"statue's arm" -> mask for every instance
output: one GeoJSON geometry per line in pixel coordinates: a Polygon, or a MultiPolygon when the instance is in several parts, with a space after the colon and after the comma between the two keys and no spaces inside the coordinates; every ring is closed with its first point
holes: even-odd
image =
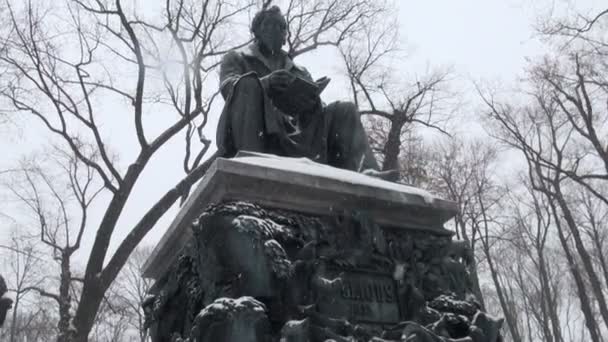
{"type": "Polygon", "coordinates": [[[231,51],[226,54],[222,59],[220,67],[220,90],[225,100],[232,91],[235,84],[241,76],[247,72],[245,69],[244,62],[241,55],[236,51],[231,51]]]}

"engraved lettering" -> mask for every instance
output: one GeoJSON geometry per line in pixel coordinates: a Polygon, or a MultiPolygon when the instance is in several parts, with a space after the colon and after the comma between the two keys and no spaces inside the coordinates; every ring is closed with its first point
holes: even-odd
{"type": "Polygon", "coordinates": [[[351,299],[352,297],[352,288],[350,282],[346,281],[343,281],[343,284],[341,290],[341,294],[342,298],[347,299],[351,299]]]}
{"type": "Polygon", "coordinates": [[[386,301],[386,302],[390,303],[395,302],[394,291],[393,285],[392,287],[391,284],[385,284],[384,286],[384,290],[386,301]]]}
{"type": "Polygon", "coordinates": [[[322,301],[318,303],[320,312],[328,314],[332,317],[349,317],[356,321],[374,323],[392,324],[400,321],[399,309],[396,299],[396,285],[390,275],[386,275],[361,271],[347,271],[335,270],[336,274],[342,273],[342,282],[340,290],[340,295],[337,299],[337,302],[329,303],[322,301]]]}
{"type": "Polygon", "coordinates": [[[373,281],[374,280],[366,281],[356,281],[344,280],[341,289],[341,298],[349,300],[354,300],[370,302],[387,303],[395,302],[394,291],[393,285],[389,283],[373,281]]]}
{"type": "Polygon", "coordinates": [[[379,303],[384,302],[382,287],[382,284],[376,283],[375,282],[373,287],[374,289],[374,293],[376,301],[377,302],[379,303]]]}
{"type": "Polygon", "coordinates": [[[361,289],[358,283],[357,282],[353,282],[353,295],[352,299],[357,300],[361,300],[362,298],[361,289]]]}
{"type": "Polygon", "coordinates": [[[365,301],[369,302],[373,301],[373,290],[372,288],[373,284],[366,283],[366,284],[362,286],[364,294],[363,297],[365,301]]]}

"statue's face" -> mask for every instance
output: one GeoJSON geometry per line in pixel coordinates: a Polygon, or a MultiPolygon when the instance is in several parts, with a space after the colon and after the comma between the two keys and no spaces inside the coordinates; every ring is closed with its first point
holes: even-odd
{"type": "Polygon", "coordinates": [[[285,44],[287,32],[287,25],[284,18],[281,14],[273,13],[264,18],[257,29],[256,35],[258,40],[268,49],[274,53],[279,51],[284,44],[285,44]]]}

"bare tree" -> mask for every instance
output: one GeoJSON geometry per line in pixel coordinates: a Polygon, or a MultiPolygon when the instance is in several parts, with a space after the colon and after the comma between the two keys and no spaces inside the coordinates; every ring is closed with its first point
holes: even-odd
{"type": "Polygon", "coordinates": [[[556,42],[561,46],[567,47],[582,41],[596,53],[606,56],[608,45],[608,40],[602,25],[605,24],[608,17],[608,8],[601,9],[582,12],[574,8],[568,8],[566,16],[559,14],[541,17],[538,26],[538,31],[543,35],[554,41],[558,38],[556,42]]]}
{"type": "Polygon", "coordinates": [[[386,0],[374,1],[358,0],[350,1],[328,0],[287,0],[285,8],[286,18],[288,25],[288,34],[287,38],[288,54],[294,58],[302,54],[322,46],[330,46],[339,47],[349,40],[368,29],[370,22],[381,18],[388,13],[387,9],[392,8],[386,0]]]}
{"type": "Polygon", "coordinates": [[[141,274],[145,263],[152,251],[152,247],[147,247],[139,246],[132,254],[127,263],[119,275],[116,281],[110,290],[110,296],[115,307],[122,307],[124,315],[125,321],[132,330],[137,331],[140,342],[146,342],[148,337],[144,324],[145,319],[143,310],[141,305],[148,294],[148,291],[153,283],[151,279],[142,278],[141,274]]]}
{"type": "MultiPolygon", "coordinates": [[[[559,264],[549,261],[558,258],[564,258],[556,251],[550,231],[554,228],[550,209],[539,194],[533,190],[529,182],[522,177],[519,188],[508,192],[506,205],[502,207],[504,214],[501,223],[504,227],[502,236],[505,242],[513,249],[518,262],[507,269],[511,271],[503,275],[513,277],[514,281],[511,286],[516,286],[524,309],[520,311],[526,316],[528,329],[527,337],[531,339],[531,331],[536,332],[544,341],[564,341],[562,322],[560,312],[561,308],[560,297],[565,297],[562,289],[565,282],[558,274],[567,270],[561,268],[559,264]]],[[[500,264],[500,259],[496,257],[496,262],[500,264]]]]}
{"type": "Polygon", "coordinates": [[[354,100],[363,115],[373,116],[371,140],[375,148],[381,151],[382,170],[398,169],[400,152],[407,135],[415,124],[431,128],[448,135],[445,125],[457,107],[454,95],[447,87],[450,74],[450,70],[439,70],[428,73],[411,81],[403,82],[404,77],[395,76],[390,64],[399,57],[400,49],[398,38],[398,26],[394,17],[387,13],[382,21],[369,22],[365,29],[354,35],[340,50],[344,61],[354,100]]]}
{"type": "Polygon", "coordinates": [[[535,63],[530,68],[528,80],[522,87],[522,96],[529,102],[523,105],[502,101],[498,104],[494,97],[486,95],[484,99],[490,110],[490,116],[498,125],[497,134],[502,141],[521,152],[528,166],[528,178],[534,190],[542,195],[543,201],[548,204],[562,249],[575,283],[588,331],[593,341],[599,338],[602,320],[604,328],[608,327],[607,284],[601,238],[598,228],[596,215],[601,215],[608,207],[608,203],[605,190],[608,178],[608,146],[604,137],[608,115],[604,109],[608,98],[606,57],[608,50],[605,31],[601,29],[601,21],[606,19],[606,10],[592,15],[579,15],[544,21],[541,29],[551,43],[557,44],[560,48],[558,52],[535,63]]]}
{"type": "Polygon", "coordinates": [[[452,138],[440,144],[430,151],[427,168],[428,188],[457,203],[459,208],[454,220],[454,230],[457,238],[468,242],[475,254],[478,242],[482,242],[482,253],[476,253],[481,261],[472,262],[469,270],[474,277],[475,294],[482,305],[484,304],[479,283],[478,270],[478,265],[487,264],[506,317],[507,323],[513,331],[514,340],[518,340],[516,326],[511,327],[510,313],[502,297],[502,290],[496,278],[491,251],[492,240],[496,233],[496,216],[500,213],[499,208],[502,191],[493,175],[497,159],[497,152],[495,147],[481,140],[463,141],[456,138],[452,138]]]}
{"type": "MultiPolygon", "coordinates": [[[[234,24],[251,10],[256,3],[252,0],[229,1],[223,0],[170,0],[160,3],[161,15],[148,15],[142,9],[122,1],[66,0],[52,3],[8,1],[8,14],[11,32],[3,42],[6,48],[0,53],[0,64],[6,71],[2,80],[0,95],[18,114],[26,114],[37,120],[81,165],[85,165],[102,184],[105,202],[101,220],[93,227],[88,223],[89,232],[95,235],[81,282],[82,288],[74,310],[70,340],[86,341],[106,293],[137,245],[166,211],[200,179],[215,156],[205,159],[211,143],[202,133],[217,97],[214,71],[221,55],[250,41],[249,34],[238,35],[240,26],[234,24]],[[109,247],[126,204],[150,162],[164,147],[177,138],[181,131],[185,133],[186,145],[182,164],[186,175],[158,198],[150,208],[142,213],[112,254],[109,247]],[[132,128],[129,145],[137,147],[133,160],[119,161],[117,147],[112,145],[112,132],[105,128],[110,122],[106,113],[117,113],[125,126],[132,128]],[[147,120],[147,112],[164,113],[156,120],[147,120]],[[150,128],[162,121],[162,127],[150,128]]],[[[362,28],[363,19],[370,19],[377,11],[377,1],[360,0],[347,5],[339,1],[292,1],[288,3],[287,15],[292,26],[289,40],[290,53],[296,56],[322,45],[337,45],[362,28]]]]}
{"type": "Polygon", "coordinates": [[[90,338],[91,342],[121,342],[126,340],[128,336],[129,325],[128,318],[127,309],[110,299],[107,299],[103,301],[97,314],[90,338]]]}
{"type": "MultiPolygon", "coordinates": [[[[429,144],[427,139],[414,127],[409,127],[403,132],[401,141],[402,143],[399,159],[400,180],[406,184],[422,188],[437,190],[433,188],[436,184],[437,179],[431,170],[436,164],[435,156],[437,153],[438,144],[429,144]]],[[[369,134],[372,138],[373,146],[378,146],[378,141],[386,141],[386,130],[376,128],[378,124],[383,125],[382,120],[369,116],[369,122],[373,123],[369,129],[369,134]]],[[[374,152],[377,153],[382,153],[382,149],[374,152]]]]}
{"type": "MultiPolygon", "coordinates": [[[[88,210],[94,200],[103,189],[93,183],[95,169],[84,164],[75,156],[57,149],[49,151],[50,161],[45,163],[41,157],[35,162],[25,163],[20,172],[21,183],[14,183],[8,186],[13,193],[30,211],[33,217],[33,222],[37,227],[39,240],[49,251],[48,255],[56,262],[59,268],[57,285],[47,281],[41,282],[51,274],[40,278],[39,284],[31,284],[22,290],[27,291],[35,291],[41,296],[51,299],[58,305],[58,341],[68,341],[71,329],[73,299],[71,295],[72,284],[77,278],[73,273],[73,256],[80,249],[85,229],[88,223],[88,210]],[[57,170],[62,175],[68,175],[67,180],[58,177],[50,170],[57,170]]],[[[38,255],[43,255],[43,250],[37,250],[38,255]]]]}
{"type": "Polygon", "coordinates": [[[41,276],[39,267],[41,263],[40,257],[31,240],[17,234],[13,232],[10,245],[2,246],[2,249],[8,251],[7,256],[8,273],[6,273],[7,286],[9,293],[14,293],[14,301],[11,316],[9,323],[9,332],[8,341],[15,342],[25,330],[29,329],[30,319],[23,319],[21,307],[32,286],[38,285],[44,282],[41,276]]]}
{"type": "MultiPolygon", "coordinates": [[[[43,342],[52,340],[57,336],[56,325],[56,317],[51,310],[47,310],[46,306],[52,305],[44,300],[39,301],[37,300],[29,304],[27,309],[22,307],[17,316],[18,326],[16,335],[18,341],[39,342],[43,342]]],[[[10,329],[0,330],[0,340],[5,341],[10,341],[10,329]]],[[[12,324],[12,318],[8,319],[7,324],[12,324]]]]}
{"type": "MultiPolygon", "coordinates": [[[[577,210],[578,214],[577,223],[581,228],[587,239],[594,247],[590,253],[593,259],[595,264],[599,265],[600,272],[603,274],[604,284],[608,284],[608,260],[606,255],[608,248],[608,231],[606,224],[608,217],[608,207],[596,199],[594,195],[589,192],[580,192],[577,201],[577,210]]],[[[597,190],[603,193],[608,192],[605,188],[608,184],[599,184],[600,188],[597,190]]]]}
{"type": "Polygon", "coordinates": [[[564,105],[559,91],[553,83],[544,78],[533,77],[530,104],[519,106],[497,102],[493,96],[485,94],[483,98],[489,109],[489,116],[497,125],[494,135],[509,146],[521,152],[528,166],[527,177],[533,189],[542,196],[543,202],[547,203],[563,251],[576,286],[577,292],[585,318],[585,323],[592,340],[599,340],[599,328],[595,317],[592,303],[596,303],[604,324],[608,323],[604,287],[589,252],[590,248],[589,242],[584,240],[579,226],[576,221],[577,214],[574,210],[572,199],[567,195],[573,191],[587,191],[605,206],[605,198],[591,182],[601,182],[603,171],[595,167],[604,165],[602,154],[589,152],[597,151],[592,133],[595,123],[602,121],[589,121],[583,129],[580,123],[564,105]]]}
{"type": "MultiPolygon", "coordinates": [[[[540,32],[559,48],[559,53],[531,65],[528,79],[522,86],[521,98],[525,99],[523,105],[515,101],[496,101],[493,96],[483,96],[494,122],[499,124],[492,132],[503,142],[521,152],[527,164],[527,182],[534,205],[531,217],[538,224],[534,235],[529,228],[516,230],[531,238],[529,243],[520,242],[517,247],[528,255],[524,263],[532,262],[533,270],[518,286],[525,300],[530,303],[524,311],[537,323],[539,337],[545,340],[563,341],[566,331],[572,336],[571,312],[567,311],[566,325],[559,323],[565,312],[560,311],[560,298],[576,297],[580,304],[586,329],[575,333],[584,336],[588,333],[591,340],[601,340],[601,320],[608,327],[605,295],[606,281],[601,236],[598,232],[598,219],[607,208],[605,187],[608,173],[606,156],[608,151],[604,137],[607,118],[604,105],[606,101],[606,56],[608,45],[600,22],[606,19],[606,10],[590,15],[583,14],[547,20],[543,17],[540,32]],[[565,259],[571,278],[573,292],[561,297],[549,270],[556,265],[546,261],[546,242],[552,238],[558,238],[562,253],[553,256],[565,259]],[[539,282],[535,287],[534,278],[539,282]]],[[[528,227],[529,220],[520,220],[514,227],[528,227]]]]}

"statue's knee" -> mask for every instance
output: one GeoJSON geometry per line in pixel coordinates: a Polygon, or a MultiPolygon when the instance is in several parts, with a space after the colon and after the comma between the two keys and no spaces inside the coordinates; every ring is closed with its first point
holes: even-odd
{"type": "Polygon", "coordinates": [[[357,115],[358,117],[358,109],[354,102],[347,101],[343,101],[339,103],[341,104],[340,105],[345,112],[349,113],[349,115],[357,115]]]}
{"type": "Polygon", "coordinates": [[[262,95],[262,87],[259,81],[256,77],[250,76],[245,76],[238,81],[236,85],[236,89],[238,90],[238,93],[245,93],[249,95],[254,94],[262,95]]]}
{"type": "Polygon", "coordinates": [[[331,112],[335,119],[342,121],[359,120],[359,114],[357,106],[353,102],[347,101],[338,101],[332,103],[327,106],[326,111],[331,112]]]}

